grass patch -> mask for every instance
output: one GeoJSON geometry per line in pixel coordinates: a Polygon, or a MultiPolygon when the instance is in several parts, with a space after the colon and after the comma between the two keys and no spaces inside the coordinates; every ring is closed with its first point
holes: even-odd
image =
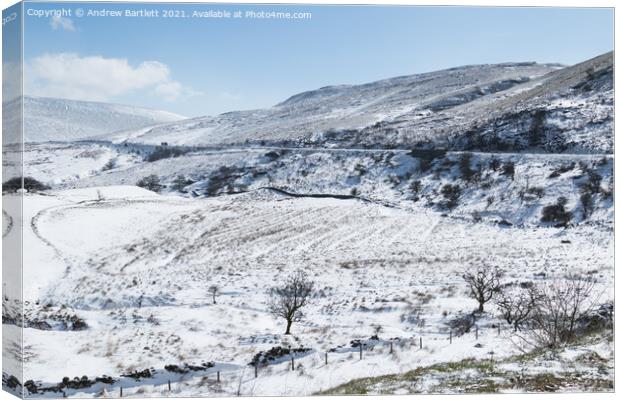
{"type": "MultiPolygon", "coordinates": [[[[494,393],[510,391],[537,392],[605,392],[614,390],[613,376],[608,372],[613,370],[613,362],[592,351],[588,351],[572,360],[561,360],[562,349],[538,349],[531,352],[494,361],[487,359],[478,360],[470,358],[455,362],[440,363],[425,367],[420,367],[404,373],[357,379],[316,394],[323,395],[395,394],[440,393],[494,393]],[[550,358],[562,363],[561,372],[554,373],[534,368],[550,358]],[[509,365],[516,363],[524,367],[522,371],[518,371],[509,365]],[[592,367],[599,370],[592,373],[592,367]]],[[[582,338],[581,343],[595,344],[608,340],[608,331],[582,338]]]]}

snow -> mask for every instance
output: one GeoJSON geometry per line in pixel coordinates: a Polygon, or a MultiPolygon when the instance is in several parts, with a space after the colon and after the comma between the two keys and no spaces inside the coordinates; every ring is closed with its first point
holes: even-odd
{"type": "MultiPolygon", "coordinates": [[[[558,229],[523,230],[460,222],[431,213],[414,213],[351,200],[278,198],[264,201],[246,194],[212,199],[185,199],[172,196],[157,196],[142,189],[126,187],[105,187],[51,192],[51,196],[29,195],[25,203],[47,212],[35,222],[36,229],[58,254],[50,254],[45,243],[30,234],[25,235],[26,244],[37,257],[27,257],[26,300],[66,305],[89,323],[88,330],[72,332],[25,329],[23,338],[36,358],[25,362],[25,377],[46,382],[59,382],[63,376],[117,376],[129,370],[149,368],[161,369],[167,364],[185,362],[195,365],[208,360],[231,366],[218,390],[234,395],[241,378],[243,395],[306,395],[344,383],[353,378],[398,372],[424,365],[470,357],[486,358],[492,348],[496,358],[518,352],[506,336],[497,336],[489,321],[482,321],[479,340],[470,334],[448,343],[446,319],[459,311],[475,308],[457,274],[465,264],[492,262],[503,266],[511,281],[531,280],[534,273],[544,270],[551,276],[563,276],[567,271],[597,268],[604,277],[611,277],[610,238],[584,226],[570,231],[571,251],[559,244],[558,229]],[[304,321],[294,325],[292,338],[281,335],[283,325],[266,312],[268,283],[297,267],[310,269],[325,294],[313,302],[304,321]],[[254,380],[252,368],[245,367],[255,353],[286,342],[314,349],[310,354],[297,360],[297,372],[290,371],[288,362],[270,366],[254,380]],[[381,338],[400,337],[395,356],[388,356],[386,344],[376,344],[359,362],[357,351],[329,353],[329,366],[323,366],[325,351],[373,335],[373,325],[382,326],[381,338]],[[215,283],[223,289],[214,306],[206,288],[215,283]],[[67,265],[72,271],[62,277],[52,274],[50,265],[67,265]],[[402,315],[421,314],[417,323],[402,319],[402,315]],[[417,349],[420,334],[425,342],[422,350],[417,349]],[[31,287],[31,279],[43,287],[31,287]],[[147,321],[152,314],[157,323],[147,321]],[[546,254],[543,260],[534,254],[546,254]]],[[[175,377],[177,395],[218,394],[208,387],[197,386],[198,377],[180,383],[175,377]]],[[[153,396],[168,390],[163,383],[153,387],[153,396]]],[[[611,290],[611,280],[601,280],[601,288],[611,290]]]]}
{"type": "MultiPolygon", "coordinates": [[[[24,149],[24,174],[51,186],[47,191],[4,195],[3,234],[6,240],[24,239],[23,297],[25,313],[23,379],[52,387],[64,378],[113,376],[115,384],[97,383],[89,388],[66,390],[70,397],[120,396],[154,396],[311,395],[359,378],[406,372],[422,366],[466,359],[504,359],[531,348],[514,337],[491,303],[477,323],[479,330],[449,340],[451,319],[476,307],[460,275],[481,265],[498,266],[506,283],[561,280],[571,273],[593,277],[599,302],[613,302],[613,203],[612,190],[614,157],[608,153],[606,88],[554,97],[568,89],[557,81],[581,82],[582,68],[527,64],[466,67],[355,86],[331,87],[297,95],[271,109],[232,113],[119,131],[103,125],[96,141],[27,143],[24,149]],[[424,128],[446,128],[477,117],[503,99],[511,104],[502,113],[521,104],[527,110],[545,99],[549,127],[561,129],[575,145],[569,153],[553,147],[510,152],[471,151],[471,168],[480,168],[479,180],[467,181],[458,167],[465,154],[456,146],[426,165],[406,148],[362,148],[329,142],[329,128],[366,129],[378,122],[424,128]],[[289,335],[283,335],[284,324],[268,312],[269,290],[296,269],[309,271],[318,291],[289,335]],[[296,355],[294,372],[288,355],[260,368],[256,379],[250,362],[257,353],[277,346],[310,349],[296,355]],[[564,196],[573,219],[567,228],[541,222],[541,210],[564,196]],[[587,217],[581,210],[580,194],[589,172],[602,176],[600,191],[594,194],[595,211],[587,217]],[[147,162],[145,156],[163,141],[187,147],[181,156],[147,162]],[[85,321],[86,329],[71,330],[56,321],[49,330],[40,327],[55,312],[85,321]],[[442,188],[449,184],[462,188],[457,204],[452,211],[443,206],[442,188]],[[138,180],[156,174],[163,188],[157,193],[136,186],[138,180]],[[297,146],[244,144],[245,138],[292,140],[297,146]],[[165,366],[199,365],[214,362],[208,369],[178,374],[165,366]],[[515,162],[514,179],[490,166],[495,158],[502,165],[515,162]],[[294,141],[308,133],[325,145],[313,148],[294,141]],[[122,375],[147,369],[152,376],[136,380],[122,375]],[[215,304],[208,289],[212,284],[221,288],[215,304]],[[181,175],[190,180],[184,188],[173,185],[181,175]],[[353,341],[364,342],[362,360],[353,341]],[[601,126],[588,123],[593,118],[601,118],[601,126]],[[19,222],[23,195],[23,228],[19,222]],[[541,188],[536,196],[526,191],[541,188]],[[223,381],[214,382],[218,370],[223,381]]],[[[591,351],[609,354],[609,345],[598,343],[569,348],[562,355],[564,363],[540,359],[536,368],[561,371],[567,363],[591,351]]],[[[18,284],[2,303],[6,316],[20,313],[18,284]]],[[[6,322],[5,348],[17,348],[18,327],[6,322]]],[[[502,116],[507,122],[503,134],[521,139],[515,128],[529,124],[502,116]]],[[[435,389],[443,376],[431,373],[422,384],[423,391],[435,389]]],[[[15,167],[16,149],[5,147],[6,167],[15,167]]],[[[13,362],[3,372],[21,377],[19,362],[13,362]]],[[[83,106],[104,113],[119,109],[90,104],[83,106]]],[[[462,375],[478,379],[476,370],[467,368],[462,375]]],[[[507,371],[522,365],[506,361],[503,366],[507,371]]],[[[40,140],[55,132],[52,123],[40,140]]],[[[378,137],[386,133],[377,127],[370,129],[378,137]]],[[[52,111],[55,101],[42,103],[52,111]]]]}
{"type": "MultiPolygon", "coordinates": [[[[24,96],[23,101],[18,99],[6,105],[9,110],[4,113],[8,116],[15,115],[21,115],[19,108],[23,105],[24,120],[23,125],[25,142],[66,141],[78,140],[102,134],[108,134],[116,131],[146,127],[160,123],[178,121],[186,118],[169,112],[116,104],[29,96],[24,96]]],[[[6,129],[18,130],[20,121],[8,119],[4,123],[6,129]]]]}

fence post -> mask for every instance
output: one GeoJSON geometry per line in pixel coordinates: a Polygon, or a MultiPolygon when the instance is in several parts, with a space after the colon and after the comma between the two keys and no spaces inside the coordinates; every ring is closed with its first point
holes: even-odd
{"type": "Polygon", "coordinates": [[[450,330],[449,339],[450,344],[452,344],[452,330],[450,330]]]}
{"type": "Polygon", "coordinates": [[[325,365],[328,365],[328,354],[326,351],[325,356],[325,365]]]}
{"type": "Polygon", "coordinates": [[[293,372],[295,369],[294,358],[292,355],[291,360],[291,368],[293,372]]]}
{"type": "Polygon", "coordinates": [[[422,336],[420,336],[419,341],[419,348],[422,349],[422,336]]]}
{"type": "Polygon", "coordinates": [[[498,336],[501,335],[501,323],[498,323],[498,336]]]}
{"type": "Polygon", "coordinates": [[[360,340],[360,349],[359,354],[360,360],[362,360],[363,354],[363,346],[360,340]]]}
{"type": "Polygon", "coordinates": [[[256,362],[255,365],[255,378],[259,377],[258,376],[258,362],[256,362]]]}
{"type": "Polygon", "coordinates": [[[122,399],[123,395],[123,389],[121,385],[120,390],[120,396],[122,399]]]}
{"type": "Polygon", "coordinates": [[[220,371],[217,371],[217,382],[220,383],[220,371]]]}
{"type": "Polygon", "coordinates": [[[172,381],[168,380],[168,390],[171,391],[171,382],[172,381]]]}
{"type": "Polygon", "coordinates": [[[393,341],[390,341],[390,354],[394,353],[393,352],[393,341]]]}
{"type": "Polygon", "coordinates": [[[477,325],[476,324],[475,335],[477,341],[478,339],[479,333],[479,329],[477,325]]]}

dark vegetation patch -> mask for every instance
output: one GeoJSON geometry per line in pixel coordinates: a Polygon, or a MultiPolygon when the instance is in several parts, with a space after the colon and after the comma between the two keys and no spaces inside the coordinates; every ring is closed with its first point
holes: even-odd
{"type": "Polygon", "coordinates": [[[543,207],[542,211],[541,222],[550,223],[557,227],[566,227],[571,220],[573,216],[571,212],[566,210],[566,205],[568,201],[565,197],[559,197],[556,202],[557,203],[543,207]]]}
{"type": "Polygon", "coordinates": [[[157,146],[146,158],[146,162],[154,162],[162,159],[178,157],[183,155],[189,152],[189,150],[181,147],[169,146],[157,146]]]}
{"type": "Polygon", "coordinates": [[[305,348],[301,347],[297,348],[288,348],[277,346],[265,351],[261,351],[255,355],[249,365],[253,366],[260,365],[267,365],[276,361],[281,358],[290,356],[301,355],[310,351],[310,348],[305,348]]]}
{"type": "MultiPolygon", "coordinates": [[[[43,183],[33,178],[29,177],[23,177],[23,188],[29,192],[35,192],[44,191],[50,189],[50,187],[43,183]]],[[[21,189],[22,189],[22,177],[14,177],[4,182],[2,186],[3,193],[14,193],[21,189]]]]}
{"type": "Polygon", "coordinates": [[[127,373],[123,374],[121,374],[122,377],[126,377],[131,378],[135,380],[138,380],[150,378],[153,376],[154,370],[152,369],[145,369],[141,371],[139,370],[131,371],[127,373]]]}
{"type": "Polygon", "coordinates": [[[167,371],[175,373],[184,374],[188,372],[202,371],[206,371],[206,370],[215,366],[214,362],[204,362],[203,364],[197,365],[183,364],[185,365],[175,365],[173,364],[167,365],[163,368],[167,371]]]}

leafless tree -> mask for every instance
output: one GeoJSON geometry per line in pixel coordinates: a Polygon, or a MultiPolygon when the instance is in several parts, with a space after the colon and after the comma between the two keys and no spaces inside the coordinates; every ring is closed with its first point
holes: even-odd
{"type": "Polygon", "coordinates": [[[285,282],[280,286],[271,289],[270,294],[269,310],[276,318],[282,318],[286,320],[286,329],[285,334],[290,334],[291,325],[294,322],[300,321],[303,317],[302,308],[306,306],[310,300],[314,289],[314,282],[310,280],[307,274],[303,270],[298,270],[287,278],[285,282]]]}
{"type": "Polygon", "coordinates": [[[497,268],[484,266],[473,272],[465,272],[462,276],[468,287],[470,292],[470,296],[478,302],[478,312],[480,313],[484,312],[484,305],[493,298],[493,297],[499,290],[499,278],[500,274],[497,268]]]}
{"type": "Polygon", "coordinates": [[[575,275],[571,275],[561,281],[538,285],[535,289],[535,309],[532,315],[532,332],[539,346],[552,347],[573,341],[578,333],[579,321],[588,315],[595,303],[593,294],[594,282],[590,279],[584,279],[575,275]]]}
{"type": "Polygon", "coordinates": [[[208,292],[212,295],[213,303],[214,304],[216,304],[216,296],[220,293],[220,289],[217,285],[213,285],[209,287],[208,292]]]}
{"type": "Polygon", "coordinates": [[[501,316],[506,320],[506,322],[514,327],[515,332],[520,330],[523,324],[526,323],[533,313],[535,306],[535,301],[536,295],[533,289],[530,287],[512,290],[504,289],[499,292],[496,301],[496,303],[500,311],[501,316]]]}

